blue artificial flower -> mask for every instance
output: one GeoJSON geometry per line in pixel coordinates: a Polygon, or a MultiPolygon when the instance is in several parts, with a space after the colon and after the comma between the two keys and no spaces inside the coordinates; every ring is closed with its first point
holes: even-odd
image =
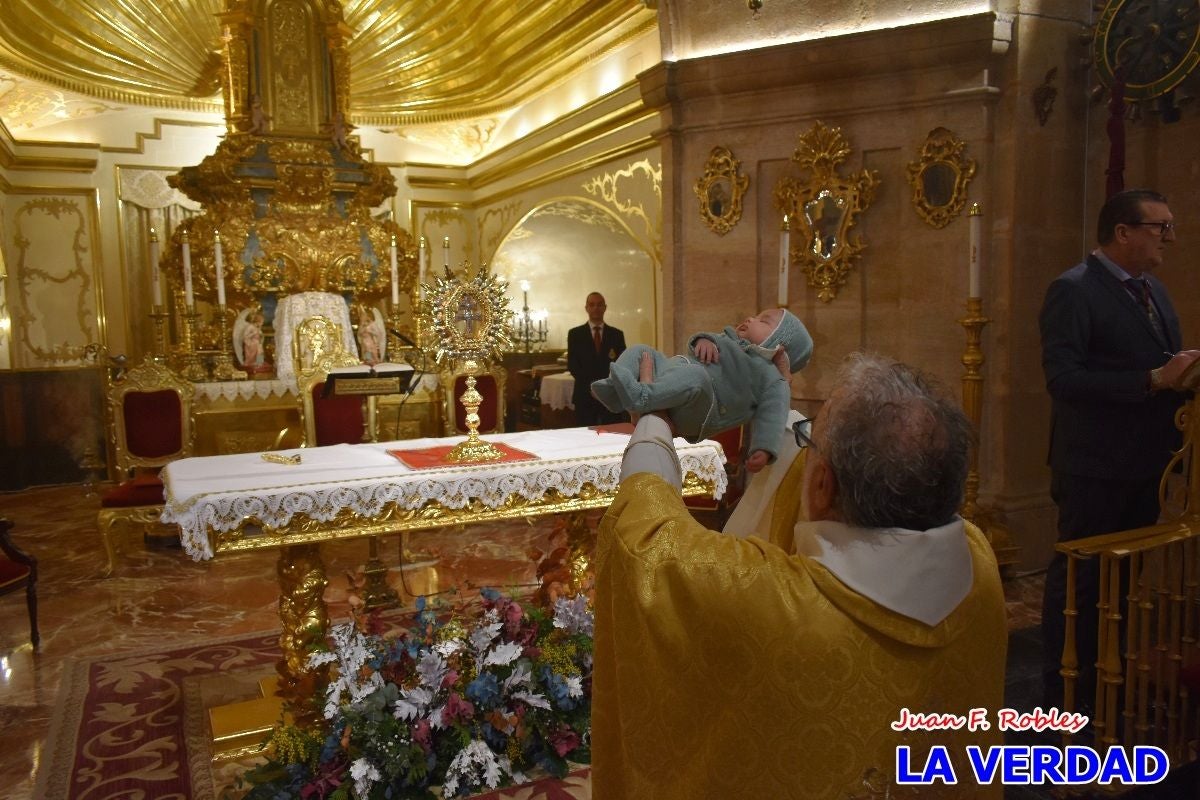
{"type": "Polygon", "coordinates": [[[491,673],[482,673],[469,684],[466,689],[466,696],[480,706],[489,707],[494,706],[499,698],[499,683],[495,675],[491,673]]]}
{"type": "Polygon", "coordinates": [[[555,705],[564,710],[572,710],[578,706],[580,698],[574,698],[570,696],[569,688],[565,679],[553,671],[549,665],[543,665],[540,670],[541,676],[547,692],[555,705]]]}
{"type": "Polygon", "coordinates": [[[493,602],[498,601],[502,596],[498,590],[490,587],[485,587],[480,589],[480,594],[486,599],[493,602]]]}

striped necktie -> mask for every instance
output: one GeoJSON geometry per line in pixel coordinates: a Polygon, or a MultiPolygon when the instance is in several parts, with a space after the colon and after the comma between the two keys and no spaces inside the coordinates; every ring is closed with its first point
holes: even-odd
{"type": "Polygon", "coordinates": [[[1163,324],[1153,300],[1148,282],[1144,279],[1138,278],[1130,278],[1125,282],[1125,286],[1139,303],[1149,319],[1150,323],[1160,340],[1164,345],[1168,344],[1163,324]]]}

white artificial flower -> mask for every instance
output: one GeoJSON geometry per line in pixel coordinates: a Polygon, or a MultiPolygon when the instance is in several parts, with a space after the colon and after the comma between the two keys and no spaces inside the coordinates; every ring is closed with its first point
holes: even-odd
{"type": "Polygon", "coordinates": [[[579,676],[571,676],[566,678],[566,684],[568,697],[573,698],[583,697],[582,678],[579,676]]]}
{"type": "Polygon", "coordinates": [[[587,598],[583,595],[578,595],[573,598],[558,598],[555,602],[553,623],[556,628],[564,629],[568,634],[582,634],[592,637],[594,630],[594,615],[587,607],[587,598]]]}
{"type": "Polygon", "coordinates": [[[523,691],[513,693],[512,697],[525,703],[533,707],[547,709],[551,708],[549,701],[542,694],[535,694],[523,691]]]}
{"type": "Polygon", "coordinates": [[[495,665],[504,666],[515,660],[521,655],[523,648],[521,645],[514,643],[501,643],[494,648],[486,657],[484,661],[484,665],[495,665]]]}
{"type": "Polygon", "coordinates": [[[503,692],[506,693],[510,690],[522,686],[528,686],[532,678],[531,668],[529,662],[525,661],[521,661],[515,667],[512,673],[505,680],[502,687],[503,692]]]}
{"type": "Polygon", "coordinates": [[[507,757],[499,757],[481,740],[475,739],[457,753],[447,769],[445,781],[443,785],[443,794],[448,797],[456,795],[461,788],[467,792],[483,784],[490,789],[497,788],[504,774],[513,775],[511,763],[507,757]]]}
{"type": "Polygon", "coordinates": [[[471,632],[470,637],[470,643],[476,652],[483,652],[494,640],[504,624],[498,621],[488,624],[482,625],[471,632]]]}
{"type": "Polygon", "coordinates": [[[355,791],[358,797],[365,797],[375,782],[381,779],[382,775],[366,758],[360,758],[351,764],[350,774],[355,783],[355,791]]]}

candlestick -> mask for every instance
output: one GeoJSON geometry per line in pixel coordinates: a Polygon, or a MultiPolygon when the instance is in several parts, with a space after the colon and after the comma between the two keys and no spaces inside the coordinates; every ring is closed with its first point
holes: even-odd
{"type": "Polygon", "coordinates": [[[217,296],[217,303],[220,308],[224,309],[226,305],[223,258],[223,252],[220,233],[215,231],[214,256],[217,296]]]}
{"type": "Polygon", "coordinates": [[[968,217],[969,223],[969,288],[968,297],[977,298],[981,297],[981,263],[982,259],[981,242],[981,232],[982,212],[978,202],[972,204],[968,217]]]}
{"type": "Polygon", "coordinates": [[[151,226],[150,233],[149,253],[153,303],[155,307],[161,307],[163,304],[163,298],[159,272],[159,242],[155,229],[151,226]]]}
{"type": "Polygon", "coordinates": [[[188,233],[185,229],[181,234],[183,271],[185,295],[185,304],[189,311],[194,308],[194,300],[192,280],[190,253],[190,246],[188,233]]]}
{"type": "Polygon", "coordinates": [[[424,278],[426,265],[426,240],[423,235],[419,239],[418,266],[418,282],[419,292],[423,294],[423,289],[420,288],[424,282],[424,278]]]}
{"type": "Polygon", "coordinates": [[[399,306],[398,264],[397,259],[397,244],[395,234],[392,233],[390,243],[390,264],[391,286],[391,298],[393,307],[399,306]]]}
{"type": "Polygon", "coordinates": [[[790,252],[790,219],[786,213],[783,218],[780,235],[779,275],[778,288],[778,305],[786,308],[788,301],[788,287],[790,252]]]}

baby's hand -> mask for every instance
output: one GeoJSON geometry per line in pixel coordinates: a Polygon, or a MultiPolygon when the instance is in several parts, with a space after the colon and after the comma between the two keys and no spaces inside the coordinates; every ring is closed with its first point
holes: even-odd
{"type": "Polygon", "coordinates": [[[699,361],[703,364],[717,363],[719,360],[719,351],[716,344],[710,339],[706,338],[698,338],[693,346],[694,353],[699,361]]]}
{"type": "Polygon", "coordinates": [[[745,465],[747,470],[752,473],[756,473],[766,466],[770,458],[770,454],[762,450],[755,450],[746,460],[745,465]]]}

